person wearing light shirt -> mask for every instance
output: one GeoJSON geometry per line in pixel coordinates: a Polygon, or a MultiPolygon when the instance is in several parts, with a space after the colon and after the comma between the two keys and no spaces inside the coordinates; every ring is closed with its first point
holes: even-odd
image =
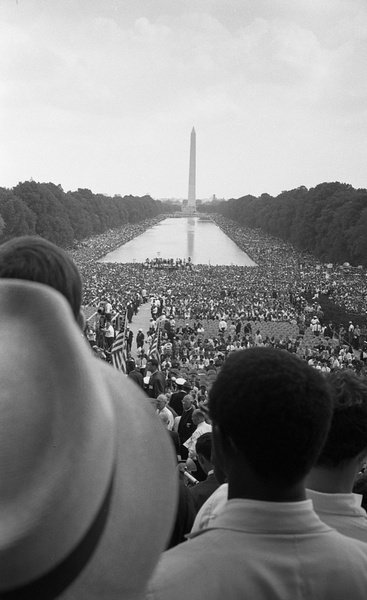
{"type": "Polygon", "coordinates": [[[107,299],[105,303],[104,310],[104,312],[106,316],[107,320],[110,320],[112,312],[112,306],[109,300],[107,299]]]}
{"type": "Polygon", "coordinates": [[[195,409],[192,414],[192,422],[196,425],[196,429],[187,441],[183,445],[187,448],[188,452],[188,458],[194,460],[197,458],[196,453],[196,443],[199,437],[205,433],[208,433],[212,431],[212,425],[205,421],[205,416],[204,412],[199,409],[195,409]]]}
{"type": "Polygon", "coordinates": [[[159,394],[155,402],[156,402],[157,412],[158,416],[163,420],[168,430],[172,431],[174,424],[174,418],[173,414],[167,407],[168,399],[166,394],[159,394]]]}
{"type": "Polygon", "coordinates": [[[334,600],[365,600],[367,587],[367,544],[341,534],[324,523],[313,510],[312,501],[306,498],[305,480],[323,447],[331,421],[333,408],[329,389],[324,376],[291,353],[268,347],[256,347],[230,354],[224,363],[210,391],[209,408],[212,423],[215,459],[228,481],[228,499],[222,510],[206,529],[188,536],[188,540],[163,553],[147,589],[146,600],[201,600],[206,597],[212,600],[241,600],[245,598],[260,600],[307,600],[311,599],[334,600]]]}
{"type": "Polygon", "coordinates": [[[322,521],[347,536],[367,542],[367,515],[365,510],[361,507],[362,499],[361,495],[353,493],[353,486],[357,475],[366,464],[367,460],[367,381],[348,369],[331,373],[326,376],[333,397],[333,417],[326,442],[316,464],[307,477],[307,497],[311,499],[315,510],[322,521]]]}
{"type": "Polygon", "coordinates": [[[110,350],[112,346],[114,339],[115,332],[111,322],[107,322],[105,326],[102,330],[104,334],[105,340],[107,347],[108,350],[110,350]]]}

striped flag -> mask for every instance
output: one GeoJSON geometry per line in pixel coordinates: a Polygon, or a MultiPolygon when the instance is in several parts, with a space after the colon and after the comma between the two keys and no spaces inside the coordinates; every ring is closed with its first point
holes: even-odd
{"type": "Polygon", "coordinates": [[[156,332],[152,335],[152,339],[149,350],[148,356],[148,360],[152,358],[156,358],[158,362],[158,367],[160,370],[160,329],[158,324],[156,332]]]}
{"type": "Polygon", "coordinates": [[[126,363],[127,359],[126,344],[126,340],[125,331],[120,331],[117,335],[111,349],[111,360],[114,367],[120,370],[124,373],[126,373],[126,363]]]}
{"type": "Polygon", "coordinates": [[[126,328],[127,326],[127,311],[118,314],[118,321],[120,324],[120,330],[117,334],[111,348],[111,361],[113,366],[118,369],[124,373],[126,373],[127,351],[126,328]],[[123,321],[123,327],[121,325],[123,321]]]}

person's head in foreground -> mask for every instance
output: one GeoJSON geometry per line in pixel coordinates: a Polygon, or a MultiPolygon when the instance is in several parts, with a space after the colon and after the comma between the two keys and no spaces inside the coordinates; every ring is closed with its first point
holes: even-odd
{"type": "Polygon", "coordinates": [[[177,484],[174,458],[169,439],[137,386],[117,370],[103,362],[94,360],[82,338],[64,297],[51,287],[30,281],[2,279],[0,283],[0,372],[0,598],[53,598],[85,600],[139,598],[143,595],[146,582],[167,542],[174,516],[177,484]],[[164,512],[155,508],[164,504],[164,512]]]}
{"type": "Polygon", "coordinates": [[[307,481],[308,487],[326,493],[347,493],[352,492],[354,482],[357,474],[365,464],[367,459],[367,380],[360,377],[350,370],[341,370],[327,374],[327,380],[331,391],[333,403],[333,415],[329,432],[324,446],[315,466],[312,471],[307,481]]]}
{"type": "Polygon", "coordinates": [[[229,498],[238,497],[280,501],[295,501],[305,498],[304,480],[318,456],[326,438],[332,416],[332,404],[327,384],[323,376],[292,354],[271,348],[252,348],[231,354],[225,362],[210,391],[209,404],[210,414],[213,424],[213,436],[216,458],[227,477],[229,485],[229,498]]]}
{"type": "Polygon", "coordinates": [[[83,328],[84,319],[81,313],[82,295],[82,280],[77,267],[69,255],[61,248],[49,241],[39,236],[21,236],[12,239],[0,245],[0,278],[7,278],[33,281],[45,284],[57,290],[66,298],[70,305],[75,318],[83,328]]]}
{"type": "Polygon", "coordinates": [[[304,479],[317,459],[327,436],[332,414],[332,401],[325,378],[293,354],[271,348],[259,347],[230,354],[210,391],[209,404],[212,421],[215,458],[223,467],[228,479],[228,502],[210,506],[211,498],[207,500],[205,527],[190,534],[188,540],[164,554],[149,584],[149,600],[201,600],[206,597],[212,600],[238,600],[244,598],[260,600],[291,600],[295,598],[333,600],[365,600],[367,587],[367,544],[343,535],[322,521],[313,509],[312,501],[306,498],[304,479]]]}

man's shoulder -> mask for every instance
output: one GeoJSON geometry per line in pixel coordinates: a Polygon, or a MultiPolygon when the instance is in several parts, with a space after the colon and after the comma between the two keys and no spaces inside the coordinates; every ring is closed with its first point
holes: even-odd
{"type": "Polygon", "coordinates": [[[286,536],[286,544],[279,540],[279,534],[274,541],[262,532],[258,535],[214,527],[202,531],[196,536],[164,553],[150,581],[146,598],[158,600],[184,599],[199,600],[205,597],[221,600],[225,594],[228,600],[240,598],[246,593],[249,598],[269,598],[265,592],[266,581],[271,581],[274,590],[283,588],[284,596],[274,594],[274,598],[293,598],[297,596],[301,587],[310,586],[310,597],[337,598],[351,597],[355,600],[365,600],[365,592],[367,585],[367,544],[346,537],[333,530],[315,535],[286,536]],[[295,577],[284,584],[284,571],[294,572],[295,577]],[[269,548],[273,558],[269,561],[269,548]],[[300,553],[294,551],[295,543],[300,553]]]}
{"type": "Polygon", "coordinates": [[[197,510],[199,510],[205,502],[219,486],[218,482],[214,475],[212,476],[208,476],[207,479],[190,488],[189,489],[190,494],[193,498],[197,510]]]}
{"type": "Polygon", "coordinates": [[[366,512],[361,505],[361,497],[357,494],[352,493],[348,494],[328,494],[315,491],[311,489],[306,489],[307,497],[312,500],[314,509],[322,521],[345,536],[367,543],[367,516],[366,512]]]}
{"type": "Polygon", "coordinates": [[[135,370],[133,370],[127,375],[132,379],[138,381],[143,381],[143,377],[141,373],[139,371],[135,370]]]}
{"type": "Polygon", "coordinates": [[[157,381],[158,382],[165,382],[165,377],[162,371],[158,371],[158,370],[151,375],[150,382],[152,383],[157,381]]]}
{"type": "Polygon", "coordinates": [[[184,411],[183,410],[182,419],[183,421],[187,420],[191,420],[192,418],[192,414],[194,410],[194,409],[192,406],[191,408],[184,411]]]}

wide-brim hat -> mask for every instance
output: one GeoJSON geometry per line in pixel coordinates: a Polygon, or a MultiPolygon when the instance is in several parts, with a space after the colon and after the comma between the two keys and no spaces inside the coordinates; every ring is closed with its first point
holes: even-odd
{"type": "Polygon", "coordinates": [[[95,356],[77,326],[68,303],[58,292],[45,285],[17,280],[0,280],[0,532],[0,597],[33,598],[89,599],[137,598],[143,595],[146,584],[170,535],[176,505],[177,483],[174,458],[170,440],[160,420],[155,416],[147,398],[130,379],[95,356]]]}
{"type": "Polygon", "coordinates": [[[183,386],[186,382],[187,381],[183,378],[180,378],[180,377],[176,379],[176,384],[180,386],[183,386]]]}

